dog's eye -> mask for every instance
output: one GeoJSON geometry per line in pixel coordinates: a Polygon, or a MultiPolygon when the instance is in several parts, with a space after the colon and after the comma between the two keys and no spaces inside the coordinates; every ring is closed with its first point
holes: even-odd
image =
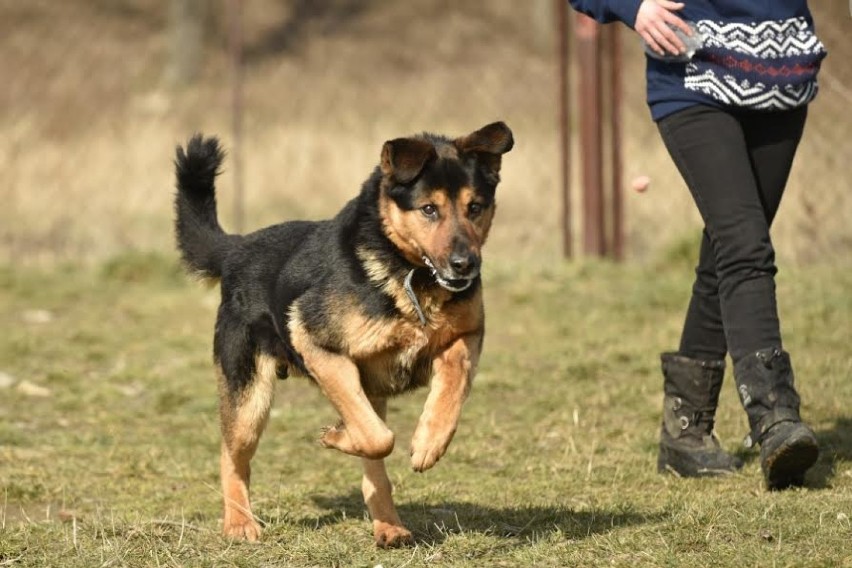
{"type": "Polygon", "coordinates": [[[469,216],[473,217],[477,216],[482,213],[483,208],[483,204],[475,202],[471,202],[468,207],[468,212],[469,216]]]}
{"type": "Polygon", "coordinates": [[[437,207],[432,204],[428,204],[420,208],[420,211],[428,218],[433,219],[437,217],[437,207]]]}

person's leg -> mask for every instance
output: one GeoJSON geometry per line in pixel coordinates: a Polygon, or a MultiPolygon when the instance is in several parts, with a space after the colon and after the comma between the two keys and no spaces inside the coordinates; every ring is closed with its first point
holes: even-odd
{"type": "MultiPolygon", "coordinates": [[[[802,484],[805,471],[816,461],[819,451],[817,441],[811,429],[802,423],[799,412],[800,398],[794,386],[794,377],[789,355],[778,345],[766,345],[761,349],[745,356],[736,363],[734,371],[740,396],[749,418],[751,428],[750,441],[760,444],[761,462],[768,486],[773,489],[802,484]]],[[[784,113],[764,113],[747,115],[742,122],[761,201],[770,224],[779,206],[807,116],[807,107],[784,113]]]]}
{"type": "MultiPolygon", "coordinates": [[[[807,115],[807,106],[789,113],[790,119],[777,121],[777,113],[759,113],[744,117],[743,129],[765,219],[770,228],[778,210],[807,115]]],[[[705,229],[702,233],[699,258],[696,275],[681,337],[679,354],[702,360],[713,360],[724,359],[727,350],[718,291],[718,281],[710,236],[705,229]]]]}
{"type": "Polygon", "coordinates": [[[658,472],[671,472],[687,477],[710,476],[732,473],[742,467],[742,461],[723,450],[714,432],[715,414],[724,377],[727,348],[722,319],[714,257],[709,235],[705,229],[703,234],[695,280],[677,353],[662,353],[661,358],[664,381],[664,408],[658,455],[658,472]]]}
{"type": "Polygon", "coordinates": [[[711,360],[700,360],[673,353],[662,353],[661,358],[664,393],[663,416],[660,434],[657,468],[660,473],[668,472],[685,477],[714,476],[733,473],[742,466],[742,461],[722,450],[713,430],[716,409],[724,375],[725,359],[711,360]]]}
{"type": "MultiPolygon", "coordinates": [[[[717,259],[713,238],[713,225],[709,224],[703,235],[698,266],[678,352],[662,354],[662,368],[664,379],[664,409],[659,448],[658,471],[671,471],[683,476],[715,475],[734,472],[742,465],[740,461],[723,451],[714,434],[715,414],[724,374],[727,343],[719,294],[720,286],[716,268],[717,259]]],[[[720,167],[714,160],[727,146],[740,144],[739,163],[734,165],[741,177],[750,177],[750,167],[741,132],[723,113],[703,107],[694,107],[665,118],[659,125],[663,138],[697,201],[716,201],[718,189],[712,187],[707,198],[697,196],[692,186],[705,184],[706,172],[720,167]],[[686,158],[680,155],[684,151],[690,155],[686,158]],[[696,174],[690,170],[696,167],[700,170],[696,174]],[[692,161],[703,162],[693,166],[692,161]]],[[[754,191],[754,202],[760,212],[760,204],[754,191]]]]}
{"type": "Polygon", "coordinates": [[[740,116],[705,107],[693,107],[662,120],[659,125],[665,143],[689,187],[704,221],[714,255],[722,318],[727,345],[734,361],[739,390],[757,441],[761,443],[762,463],[770,487],[800,482],[804,472],[816,458],[816,441],[811,432],[798,422],[798,398],[792,386],[792,374],[782,358],[773,363],[782,352],[774,283],[774,252],[769,235],[769,225],[780,200],[804,120],[804,112],[740,116]],[[795,429],[800,436],[785,436],[777,452],[764,455],[767,447],[771,448],[769,429],[782,422],[795,429]],[[757,356],[768,372],[760,371],[753,361],[757,356]],[[796,438],[793,444],[785,446],[787,439],[796,438]],[[749,384],[756,396],[749,396],[749,384]]]}
{"type": "Polygon", "coordinates": [[[767,223],[771,226],[779,207],[803,131],[807,116],[807,106],[784,113],[754,113],[743,117],[742,123],[750,159],[767,223]]]}
{"type": "Polygon", "coordinates": [[[769,230],[742,125],[736,116],[714,108],[695,106],[665,118],[658,125],[667,148],[691,192],[703,219],[713,249],[722,317],[728,348],[735,362],[747,353],[768,345],[780,345],[774,286],[775,263],[769,230]]]}
{"type": "Polygon", "coordinates": [[[702,233],[698,264],[695,270],[696,277],[692,288],[692,292],[684,323],[678,352],[683,356],[699,360],[724,360],[727,353],[727,346],[722,318],[718,282],[712,245],[706,228],[702,233]]]}

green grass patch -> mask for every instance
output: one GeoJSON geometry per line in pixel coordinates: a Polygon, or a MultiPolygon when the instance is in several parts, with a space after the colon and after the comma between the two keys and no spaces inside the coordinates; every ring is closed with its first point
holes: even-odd
{"type": "Polygon", "coordinates": [[[253,464],[253,500],[266,529],[260,545],[233,543],[220,538],[217,401],[210,345],[219,292],[184,279],[174,258],[135,253],[92,268],[65,267],[47,271],[0,269],[0,515],[0,566],[593,566],[754,566],[839,566],[852,564],[852,420],[848,410],[852,395],[852,273],[846,268],[789,269],[779,274],[778,287],[786,346],[792,354],[805,415],[816,431],[824,450],[804,489],[777,493],[764,492],[756,454],[738,448],[747,427],[729,376],[723,390],[717,427],[726,448],[742,453],[748,463],[742,473],[722,480],[682,480],[655,473],[656,443],[662,400],[658,353],[675,347],[692,277],[676,250],[669,262],[650,268],[591,262],[553,266],[490,265],[485,276],[488,327],[481,369],[450,452],[432,471],[417,475],[409,469],[406,450],[426,393],[420,392],[391,401],[388,421],[399,437],[398,449],[387,461],[401,515],[416,537],[415,547],[389,551],[375,549],[361,496],[359,460],[318,447],[319,428],[336,421],[331,407],[309,383],[295,378],[279,383],[270,423],[253,464]]]}

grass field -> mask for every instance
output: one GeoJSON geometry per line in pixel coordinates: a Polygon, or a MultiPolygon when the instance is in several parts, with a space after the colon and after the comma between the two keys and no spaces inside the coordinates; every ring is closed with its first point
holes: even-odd
{"type": "Polygon", "coordinates": [[[361,499],[359,460],[319,447],[320,429],[337,421],[331,407],[307,381],[283,381],[253,470],[253,499],[266,533],[258,546],[221,539],[217,402],[210,341],[218,293],[187,280],[171,252],[172,243],[173,148],[195,131],[220,135],[231,153],[218,187],[224,227],[233,228],[234,191],[229,59],[224,14],[214,14],[197,83],[179,89],[163,80],[170,59],[169,12],[165,0],[0,0],[0,71],[10,79],[0,95],[0,349],[0,567],[179,566],[852,566],[852,223],[852,193],[848,188],[852,54],[845,1],[811,3],[830,54],[773,237],[782,268],[778,281],[786,347],[791,351],[806,415],[824,449],[803,490],[765,493],[756,456],[739,448],[747,426],[730,379],[724,388],[717,427],[725,446],[747,458],[745,471],[727,480],[682,480],[655,473],[656,443],[662,404],[658,352],[676,347],[700,223],[688,193],[665,151],[644,104],[643,57],[635,35],[624,34],[624,179],[650,174],[654,183],[648,195],[625,192],[628,265],[560,261],[560,188],[553,21],[549,1],[349,0],[256,0],[244,3],[244,161],[246,224],[250,229],[283,219],[327,217],[355,192],[376,163],[384,140],[426,130],[458,136],[499,118],[512,126],[518,144],[504,162],[499,211],[486,258],[487,335],[481,370],[449,454],[425,475],[410,471],[406,447],[425,398],[423,391],[391,402],[388,421],[397,434],[397,451],[387,460],[400,513],[416,537],[413,548],[377,551],[361,499]]]}
{"type": "MultiPolygon", "coordinates": [[[[793,353],[805,416],[814,426],[824,451],[803,489],[771,494],[764,491],[755,454],[747,452],[744,472],[722,480],[686,480],[655,474],[656,438],[662,404],[657,352],[675,346],[689,282],[689,264],[677,255],[643,267],[588,263],[543,265],[506,261],[486,266],[488,329],[482,368],[449,454],[431,471],[418,475],[410,470],[405,449],[425,396],[422,392],[392,401],[388,419],[400,442],[388,462],[401,515],[416,536],[413,548],[376,550],[359,491],[359,460],[317,446],[320,428],[336,421],[330,406],[306,380],[280,382],[271,420],[253,466],[254,509],[265,525],[263,541],[253,546],[221,539],[215,380],[211,370],[210,339],[218,293],[185,280],[172,256],[136,254],[86,268],[0,269],[0,560],[0,566],[385,566],[852,566],[852,445],[850,325],[852,318],[852,273],[844,268],[782,269],[778,282],[787,348],[793,353]]],[[[747,426],[729,379],[723,391],[717,428],[726,447],[737,452],[747,426]]]]}

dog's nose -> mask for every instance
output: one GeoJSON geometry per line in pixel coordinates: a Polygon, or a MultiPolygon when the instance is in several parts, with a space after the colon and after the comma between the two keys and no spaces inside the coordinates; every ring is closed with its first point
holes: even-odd
{"type": "Polygon", "coordinates": [[[475,254],[466,251],[464,252],[453,252],[450,256],[449,263],[454,272],[461,277],[467,276],[473,272],[478,266],[478,260],[475,254]]]}

